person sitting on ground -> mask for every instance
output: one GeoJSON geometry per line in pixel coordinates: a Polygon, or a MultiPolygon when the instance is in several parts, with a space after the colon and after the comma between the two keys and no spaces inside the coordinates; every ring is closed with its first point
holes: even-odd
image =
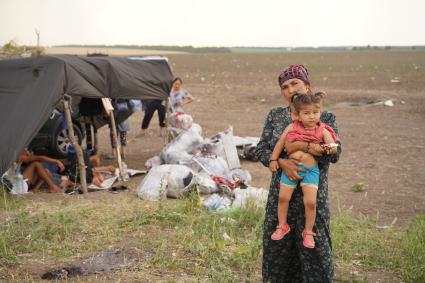
{"type": "Polygon", "coordinates": [[[22,164],[22,175],[26,180],[28,184],[29,189],[33,192],[39,192],[41,186],[43,182],[47,185],[49,192],[53,193],[57,193],[62,192],[60,185],[62,182],[62,178],[58,179],[58,178],[53,179],[49,171],[43,166],[42,162],[46,164],[52,164],[56,165],[59,171],[63,172],[65,167],[61,161],[57,159],[52,158],[45,156],[40,156],[34,155],[25,148],[21,153],[17,161],[17,162],[22,164]]]}
{"type": "Polygon", "coordinates": [[[93,184],[99,187],[103,187],[102,184],[105,179],[103,174],[106,173],[111,174],[109,175],[115,176],[116,171],[115,167],[111,165],[105,166],[101,166],[100,162],[100,158],[99,155],[93,155],[89,157],[93,167],[92,171],[93,173],[92,184],[93,184]]]}

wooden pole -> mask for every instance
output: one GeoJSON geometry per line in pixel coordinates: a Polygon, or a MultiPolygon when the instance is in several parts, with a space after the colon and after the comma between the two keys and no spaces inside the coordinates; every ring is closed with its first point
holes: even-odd
{"type": "Polygon", "coordinates": [[[116,146],[115,149],[115,153],[117,158],[118,166],[120,172],[120,176],[121,178],[125,176],[125,173],[122,164],[121,153],[120,146],[118,142],[117,131],[114,115],[113,111],[112,111],[108,114],[110,114],[111,128],[113,139],[116,146]]]}
{"type": "Polygon", "coordinates": [[[169,100],[168,97],[165,101],[165,125],[166,131],[164,137],[164,145],[167,145],[172,138],[171,133],[169,127],[169,100]]]}
{"type": "Polygon", "coordinates": [[[73,126],[71,116],[69,104],[70,98],[69,96],[65,95],[64,104],[65,114],[68,132],[68,136],[71,142],[71,143],[75,150],[77,156],[80,175],[80,180],[83,191],[84,194],[88,192],[87,186],[86,175],[86,166],[84,160],[83,152],[82,149],[76,140],[74,134],[73,126]]]}

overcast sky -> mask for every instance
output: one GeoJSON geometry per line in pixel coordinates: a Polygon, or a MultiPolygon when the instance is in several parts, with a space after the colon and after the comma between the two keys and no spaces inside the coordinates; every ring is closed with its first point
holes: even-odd
{"type": "Polygon", "coordinates": [[[205,46],[336,46],[359,45],[425,45],[425,0],[419,0],[280,0],[115,0],[0,0],[0,46],[11,40],[27,45],[36,45],[35,29],[40,31],[42,46],[67,44],[182,45],[205,46]]]}

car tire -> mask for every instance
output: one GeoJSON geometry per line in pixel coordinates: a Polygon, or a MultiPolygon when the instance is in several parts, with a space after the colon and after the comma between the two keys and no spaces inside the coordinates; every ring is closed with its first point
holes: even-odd
{"type": "MultiPolygon", "coordinates": [[[[62,127],[58,127],[53,138],[51,146],[51,151],[56,157],[61,158],[66,158],[67,154],[66,149],[67,151],[67,147],[72,144],[71,143],[68,137],[68,135],[67,130],[63,129],[62,127]]],[[[74,135],[77,140],[78,144],[82,144],[83,135],[79,127],[74,124],[73,125],[74,135]]]]}

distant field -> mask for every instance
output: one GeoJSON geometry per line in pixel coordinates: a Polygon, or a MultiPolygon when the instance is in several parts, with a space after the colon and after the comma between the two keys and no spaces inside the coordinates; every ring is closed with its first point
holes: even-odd
{"type": "Polygon", "coordinates": [[[81,55],[85,55],[93,53],[99,53],[117,56],[142,55],[160,55],[181,54],[185,54],[185,52],[172,51],[156,50],[133,49],[115,48],[103,48],[69,47],[55,47],[51,48],[46,48],[46,54],[60,54],[81,55]]]}

